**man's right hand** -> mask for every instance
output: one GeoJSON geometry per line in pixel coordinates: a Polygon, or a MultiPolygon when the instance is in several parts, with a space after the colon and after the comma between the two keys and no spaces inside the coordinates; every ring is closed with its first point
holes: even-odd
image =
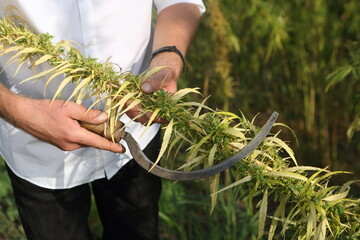
{"type": "Polygon", "coordinates": [[[66,105],[64,100],[56,100],[50,105],[51,100],[47,99],[33,99],[14,94],[10,92],[2,85],[0,85],[0,117],[17,127],[20,128],[41,140],[56,146],[61,149],[67,151],[74,150],[83,147],[93,147],[104,150],[120,153],[125,152],[125,148],[121,145],[113,142],[99,135],[89,131],[81,127],[78,121],[96,124],[104,123],[107,119],[107,114],[98,110],[91,110],[84,114],[88,110],[84,107],[73,102],[67,102],[66,105]]]}

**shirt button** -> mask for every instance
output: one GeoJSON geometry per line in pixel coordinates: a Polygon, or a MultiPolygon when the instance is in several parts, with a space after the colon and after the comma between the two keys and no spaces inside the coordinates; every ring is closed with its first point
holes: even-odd
{"type": "Polygon", "coordinates": [[[88,46],[93,46],[94,44],[93,40],[92,42],[91,40],[88,44],[88,46]]]}

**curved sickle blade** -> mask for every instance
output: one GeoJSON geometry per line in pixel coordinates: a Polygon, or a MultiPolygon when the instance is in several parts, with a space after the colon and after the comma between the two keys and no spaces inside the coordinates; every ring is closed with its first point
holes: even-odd
{"type": "MultiPolygon", "coordinates": [[[[266,137],[278,117],[278,113],[274,112],[267,121],[260,131],[247,145],[234,155],[228,159],[218,164],[204,169],[191,171],[187,172],[166,169],[157,165],[149,172],[162,178],[179,181],[191,180],[195,180],[208,177],[219,173],[229,168],[251,153],[255,148],[257,148],[266,137]]],[[[143,168],[148,171],[153,167],[153,162],[149,160],[146,156],[141,150],[138,144],[134,139],[129,133],[125,133],[123,138],[127,143],[129,147],[130,151],[133,156],[135,161],[143,168]]]]}

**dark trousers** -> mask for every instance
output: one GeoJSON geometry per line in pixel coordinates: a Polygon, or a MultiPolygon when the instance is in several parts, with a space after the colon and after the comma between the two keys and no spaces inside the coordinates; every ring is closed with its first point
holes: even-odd
{"type": "MultiPolygon", "coordinates": [[[[103,240],[152,239],[158,239],[158,202],[161,190],[161,180],[138,166],[136,162],[130,161],[110,180],[100,179],[91,183],[98,211],[103,227],[103,240]]],[[[91,194],[90,185],[86,184],[69,189],[52,190],[39,187],[25,180],[18,177],[8,168],[8,172],[12,183],[15,198],[21,220],[28,240],[88,240],[93,239],[88,224],[88,219],[91,202],[91,194]]],[[[157,158],[159,135],[147,147],[143,152],[152,160],[157,158]]]]}

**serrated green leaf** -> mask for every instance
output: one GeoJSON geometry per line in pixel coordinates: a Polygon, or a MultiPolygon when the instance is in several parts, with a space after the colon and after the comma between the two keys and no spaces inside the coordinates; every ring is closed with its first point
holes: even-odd
{"type": "Polygon", "coordinates": [[[104,97],[95,100],[88,108],[85,112],[84,115],[85,115],[95,106],[106,99],[110,97],[108,96],[102,96],[104,97]]]}
{"type": "Polygon", "coordinates": [[[153,122],[154,120],[158,115],[161,109],[159,108],[157,109],[155,109],[147,123],[146,127],[145,128],[141,135],[142,137],[143,135],[153,122]]]}
{"type": "Polygon", "coordinates": [[[202,109],[208,107],[204,105],[206,104],[205,103],[210,96],[207,97],[202,100],[204,101],[202,101],[193,115],[195,118],[199,117],[200,113],[202,109]]]}
{"type": "Polygon", "coordinates": [[[158,66],[156,67],[155,67],[145,72],[145,74],[141,76],[140,80],[140,84],[147,80],[149,78],[156,73],[162,69],[168,67],[166,66],[158,66]]]}
{"type": "Polygon", "coordinates": [[[283,196],[281,196],[279,206],[276,208],[269,230],[268,240],[272,240],[275,234],[275,233],[279,219],[284,219],[285,215],[286,205],[288,198],[287,194],[283,196]]]}
{"type": "Polygon", "coordinates": [[[344,192],[348,190],[353,183],[360,182],[360,180],[353,180],[351,181],[345,182],[340,189],[339,192],[344,192]]]}
{"type": "Polygon", "coordinates": [[[295,167],[291,167],[287,169],[287,171],[294,172],[313,171],[322,171],[329,172],[328,170],[316,167],[308,166],[297,166],[295,167]]]}
{"type": "Polygon", "coordinates": [[[210,134],[204,137],[197,143],[189,148],[190,150],[191,148],[191,151],[189,155],[191,155],[195,153],[211,136],[212,138],[212,135],[210,134]]]}
{"type": "Polygon", "coordinates": [[[198,165],[199,165],[199,162],[206,157],[204,156],[206,155],[201,155],[195,158],[191,161],[187,162],[178,168],[176,169],[179,170],[188,168],[188,170],[191,170],[191,167],[190,166],[195,164],[198,165]]]}
{"type": "Polygon", "coordinates": [[[325,89],[325,91],[327,91],[336,84],[342,80],[347,76],[353,71],[354,71],[354,67],[350,65],[346,65],[342,67],[341,67],[332,73],[327,77],[327,81],[328,83],[325,89]]]}
{"type": "Polygon", "coordinates": [[[227,128],[223,130],[223,132],[229,134],[238,138],[242,140],[245,140],[246,138],[244,134],[236,128],[227,128]]]}
{"type": "MultiPolygon", "coordinates": [[[[38,74],[36,74],[32,76],[21,81],[19,84],[22,84],[28,81],[35,79],[39,79],[62,67],[67,64],[69,63],[65,62],[60,64],[54,67],[47,70],[43,71],[38,74]]],[[[71,66],[70,64],[69,66],[71,66]]]]}
{"type": "Polygon", "coordinates": [[[141,100],[140,99],[136,99],[132,102],[130,103],[132,104],[130,104],[123,110],[118,114],[119,116],[125,113],[132,108],[139,104],[140,104],[141,100]]]}
{"type": "Polygon", "coordinates": [[[200,88],[183,88],[185,89],[181,89],[171,96],[170,97],[171,100],[177,101],[184,97],[186,95],[190,93],[194,93],[202,95],[201,94],[199,91],[196,91],[200,88]]]}
{"type": "Polygon", "coordinates": [[[309,204],[309,215],[307,221],[306,239],[306,240],[310,240],[311,238],[314,234],[315,231],[316,233],[316,225],[317,219],[315,205],[313,201],[310,201],[309,204]]]}
{"type": "Polygon", "coordinates": [[[292,178],[297,179],[303,181],[307,181],[308,179],[308,178],[302,175],[295,173],[291,172],[287,172],[285,171],[283,172],[270,172],[264,173],[264,175],[271,176],[284,177],[288,178],[292,178]]]}
{"type": "Polygon", "coordinates": [[[325,240],[326,238],[326,228],[327,230],[326,220],[324,219],[322,219],[317,229],[317,234],[316,232],[317,240],[325,240]]]}
{"type": "Polygon", "coordinates": [[[208,163],[207,161],[208,165],[206,166],[213,166],[214,164],[215,155],[218,149],[217,148],[218,145],[216,144],[214,144],[210,151],[208,155],[208,163]]]}
{"type": "MultiPolygon", "coordinates": [[[[210,177],[209,181],[210,187],[210,193],[218,192],[217,191],[219,183],[220,175],[221,174],[217,174],[214,176],[210,177]]],[[[217,194],[211,194],[211,204],[210,215],[213,212],[217,202],[217,194]]]]}
{"type": "Polygon", "coordinates": [[[36,61],[35,60],[34,66],[40,65],[41,64],[47,61],[53,57],[52,55],[47,54],[45,55],[44,55],[41,57],[36,61]]]}
{"type": "Polygon", "coordinates": [[[112,106],[111,110],[114,109],[118,108],[121,109],[125,106],[126,102],[130,100],[136,93],[135,92],[131,92],[129,93],[128,93],[124,96],[122,97],[120,101],[119,101],[115,104],[112,106]]]}
{"type": "Polygon", "coordinates": [[[113,99],[116,99],[125,88],[129,85],[130,85],[130,82],[125,81],[120,87],[114,95],[113,93],[113,99]]]}
{"type": "Polygon", "coordinates": [[[54,95],[52,100],[50,104],[51,105],[56,98],[61,92],[65,87],[68,84],[72,81],[73,77],[74,76],[70,76],[68,77],[63,80],[62,81],[59,86],[54,95]]]}
{"type": "Polygon", "coordinates": [[[82,104],[82,102],[84,99],[86,95],[88,89],[84,87],[80,89],[78,93],[75,97],[75,102],[80,105],[82,104]]]}
{"type": "Polygon", "coordinates": [[[239,180],[238,180],[231,184],[223,188],[215,193],[213,194],[217,194],[219,193],[227,190],[241,184],[251,181],[252,177],[252,176],[249,175],[245,177],[239,180]]]}
{"type": "Polygon", "coordinates": [[[342,200],[342,199],[346,198],[347,194],[348,196],[349,190],[348,188],[346,191],[336,194],[328,196],[322,199],[324,201],[330,202],[342,200]]]}
{"type": "Polygon", "coordinates": [[[268,201],[268,189],[266,188],[261,201],[259,212],[258,235],[258,239],[259,239],[264,235],[265,225],[267,215],[268,201]]]}
{"type": "Polygon", "coordinates": [[[22,47],[18,46],[13,46],[11,47],[5,48],[0,54],[0,56],[4,55],[8,53],[20,50],[22,47]]]}
{"type": "Polygon", "coordinates": [[[70,101],[81,89],[86,88],[87,88],[87,87],[90,83],[93,78],[91,77],[93,76],[90,76],[80,81],[80,83],[78,83],[70,96],[67,100],[66,102],[70,101]]]}
{"type": "Polygon", "coordinates": [[[298,165],[296,160],[294,154],[293,150],[284,142],[280,139],[275,137],[267,137],[264,142],[264,144],[269,144],[268,140],[269,141],[273,142],[275,143],[285,150],[289,155],[291,159],[292,159],[296,166],[298,165]]]}
{"type": "Polygon", "coordinates": [[[229,143],[229,144],[235,147],[239,150],[243,148],[245,145],[246,144],[236,142],[233,142],[229,143]]]}
{"type": "Polygon", "coordinates": [[[83,71],[86,71],[88,69],[84,68],[76,68],[72,70],[68,73],[72,74],[83,71]]]}
{"type": "Polygon", "coordinates": [[[176,105],[179,106],[193,106],[200,107],[206,109],[210,111],[212,111],[214,110],[200,103],[196,102],[183,102],[185,103],[180,103],[176,105]]]}
{"type": "Polygon", "coordinates": [[[164,154],[167,148],[170,141],[171,137],[173,131],[174,121],[172,118],[169,123],[166,127],[163,138],[163,142],[162,142],[158,157],[157,158],[154,164],[150,169],[149,172],[156,166],[164,154]]]}
{"type": "Polygon", "coordinates": [[[18,67],[17,68],[13,75],[13,77],[15,77],[21,68],[25,63],[25,61],[19,61],[18,67]]]}
{"type": "Polygon", "coordinates": [[[37,48],[29,47],[27,48],[25,48],[21,50],[11,57],[7,62],[7,64],[11,64],[13,60],[17,58],[21,55],[23,54],[36,52],[38,50],[37,48]]]}
{"type": "Polygon", "coordinates": [[[51,81],[56,77],[60,75],[65,73],[71,69],[67,68],[64,68],[66,69],[58,69],[58,71],[57,71],[49,77],[44,86],[44,96],[46,91],[46,90],[51,81]]]}
{"type": "Polygon", "coordinates": [[[342,174],[346,174],[344,173],[350,174],[350,172],[342,171],[332,171],[334,172],[329,172],[320,177],[314,180],[317,182],[321,182],[320,181],[328,178],[332,176],[333,175],[342,174]]]}

